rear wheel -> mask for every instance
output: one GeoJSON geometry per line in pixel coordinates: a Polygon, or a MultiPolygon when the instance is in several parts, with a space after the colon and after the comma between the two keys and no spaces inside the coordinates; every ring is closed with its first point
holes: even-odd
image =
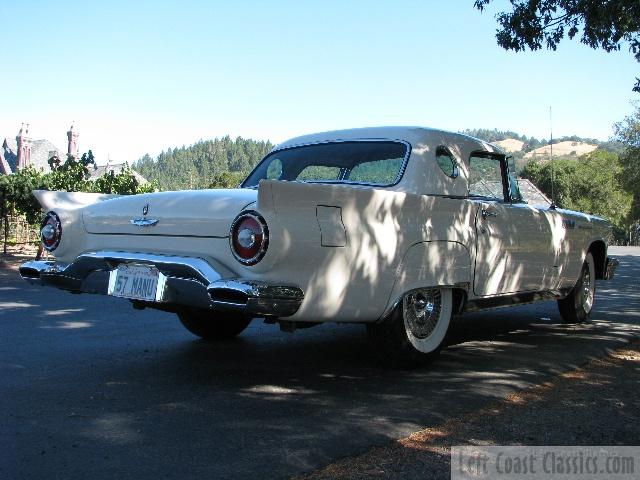
{"type": "Polygon", "coordinates": [[[195,335],[205,340],[222,340],[235,337],[245,330],[253,318],[242,315],[234,315],[224,314],[224,318],[216,318],[217,314],[208,310],[194,309],[184,309],[177,314],[181,322],[185,328],[195,335]]]}
{"type": "Polygon", "coordinates": [[[558,301],[558,307],[563,321],[567,323],[582,323],[587,319],[593,307],[595,299],[595,265],[593,257],[591,253],[587,253],[582,268],[578,281],[567,297],[558,301]]]}
{"type": "Polygon", "coordinates": [[[450,289],[429,288],[416,290],[409,292],[403,296],[402,300],[386,319],[379,323],[367,325],[368,334],[376,352],[383,362],[395,367],[410,368],[425,365],[433,361],[438,355],[443,345],[452,314],[452,293],[450,289]]]}

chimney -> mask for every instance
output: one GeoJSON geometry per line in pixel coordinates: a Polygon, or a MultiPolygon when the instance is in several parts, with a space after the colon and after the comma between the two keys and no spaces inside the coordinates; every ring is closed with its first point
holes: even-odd
{"type": "Polygon", "coordinates": [[[79,135],[78,131],[74,131],[74,126],[72,122],[70,129],[67,133],[68,141],[68,155],[73,156],[71,157],[78,158],[78,148],[77,139],[79,135]]]}
{"type": "Polygon", "coordinates": [[[29,132],[29,124],[26,124],[26,129],[24,123],[23,123],[16,139],[17,143],[17,162],[16,169],[20,169],[30,164],[31,154],[31,147],[32,139],[28,136],[29,132]]]}

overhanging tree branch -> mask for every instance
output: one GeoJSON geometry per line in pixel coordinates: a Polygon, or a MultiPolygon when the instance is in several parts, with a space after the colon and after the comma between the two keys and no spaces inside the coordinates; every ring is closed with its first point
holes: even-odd
{"type": "MultiPolygon", "coordinates": [[[[594,49],[600,48],[608,52],[620,50],[622,45],[626,43],[637,61],[640,62],[640,0],[510,0],[511,11],[499,12],[496,16],[499,26],[496,32],[496,38],[499,45],[507,50],[521,51],[528,47],[532,50],[541,49],[543,44],[549,49],[554,50],[566,33],[571,40],[580,33],[580,42],[594,49]]],[[[474,7],[483,12],[492,0],[474,0],[474,7]]],[[[640,93],[640,79],[636,78],[636,83],[633,90],[640,93]]]]}

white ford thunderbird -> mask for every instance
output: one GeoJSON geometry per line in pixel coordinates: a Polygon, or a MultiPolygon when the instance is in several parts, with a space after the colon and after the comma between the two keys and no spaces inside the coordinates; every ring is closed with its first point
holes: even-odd
{"type": "Polygon", "coordinates": [[[398,366],[416,366],[432,360],[441,349],[452,316],[463,312],[556,298],[562,319],[568,322],[584,322],[594,305],[595,280],[611,278],[618,261],[607,256],[608,223],[600,218],[547,205],[529,205],[522,200],[512,162],[502,151],[486,142],[459,134],[424,128],[402,127],[356,129],[310,135],[289,140],[273,149],[237,189],[168,192],[126,196],[41,191],[33,192],[47,211],[40,234],[45,248],[55,256],[55,261],[30,261],[19,268],[24,279],[74,292],[105,294],[129,299],[135,308],[154,308],[176,313],[188,331],[210,341],[240,334],[255,317],[289,330],[325,322],[356,322],[366,324],[372,343],[383,360],[398,366]]]}

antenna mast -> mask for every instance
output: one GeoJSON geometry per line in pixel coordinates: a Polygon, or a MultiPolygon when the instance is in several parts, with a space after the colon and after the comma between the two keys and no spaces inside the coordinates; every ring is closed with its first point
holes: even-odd
{"type": "Polygon", "coordinates": [[[555,193],[554,189],[555,177],[554,167],[553,152],[553,143],[552,120],[552,108],[550,105],[549,109],[550,129],[550,151],[551,173],[551,204],[549,208],[553,210],[557,208],[555,201],[555,193]]]}

